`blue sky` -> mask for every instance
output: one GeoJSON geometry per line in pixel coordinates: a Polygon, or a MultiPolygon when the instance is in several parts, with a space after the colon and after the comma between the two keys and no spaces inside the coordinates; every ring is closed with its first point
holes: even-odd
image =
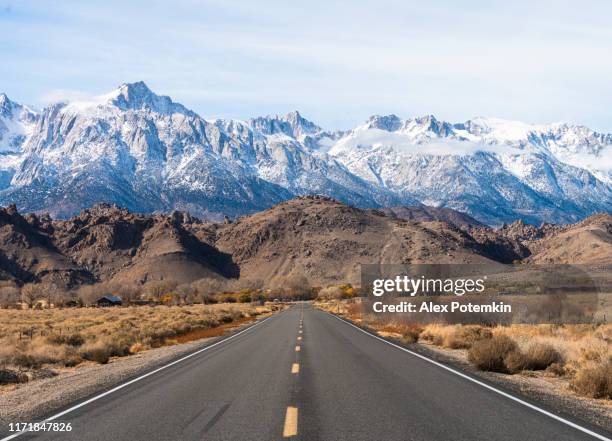
{"type": "Polygon", "coordinates": [[[376,113],[395,113],[404,117],[431,113],[446,120],[460,121],[479,115],[523,120],[536,123],[563,121],[582,123],[599,130],[612,132],[612,9],[611,1],[386,1],[221,1],[58,1],[0,0],[0,89],[19,102],[40,106],[54,99],[103,94],[126,82],[144,80],[156,93],[168,95],[206,117],[246,118],[264,114],[282,114],[295,109],[326,128],[349,128],[376,113]]]}

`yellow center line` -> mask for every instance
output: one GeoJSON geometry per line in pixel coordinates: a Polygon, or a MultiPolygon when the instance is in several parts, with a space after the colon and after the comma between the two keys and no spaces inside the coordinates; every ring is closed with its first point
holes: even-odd
{"type": "Polygon", "coordinates": [[[294,363],[292,364],[291,373],[294,374],[298,374],[300,369],[300,365],[298,363],[294,363]]]}
{"type": "Polygon", "coordinates": [[[298,345],[295,347],[295,351],[298,352],[300,352],[301,348],[300,349],[300,345],[298,345]]]}
{"type": "Polygon", "coordinates": [[[296,407],[288,406],[286,412],[284,427],[283,432],[283,437],[289,437],[296,436],[298,432],[297,433],[298,415],[298,408],[296,407]]]}

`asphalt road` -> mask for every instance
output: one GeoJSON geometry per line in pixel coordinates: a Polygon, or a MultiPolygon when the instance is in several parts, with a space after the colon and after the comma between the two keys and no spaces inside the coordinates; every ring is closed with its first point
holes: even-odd
{"type": "Polygon", "coordinates": [[[518,440],[539,441],[594,440],[592,436],[447,370],[383,342],[330,315],[304,304],[273,317],[238,335],[207,350],[69,412],[56,420],[71,423],[73,431],[64,433],[25,433],[16,439],[99,441],[213,440],[258,441],[292,439],[310,441],[437,441],[518,440]]]}

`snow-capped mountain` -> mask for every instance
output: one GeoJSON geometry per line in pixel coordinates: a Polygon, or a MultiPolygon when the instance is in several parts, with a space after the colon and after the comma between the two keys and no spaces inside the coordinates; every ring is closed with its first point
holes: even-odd
{"type": "Polygon", "coordinates": [[[11,178],[21,161],[24,143],[31,135],[38,117],[37,113],[25,106],[16,103],[10,100],[3,92],[0,96],[0,190],[9,186],[11,178]]]}
{"type": "Polygon", "coordinates": [[[494,224],[517,218],[536,223],[544,220],[560,222],[574,221],[593,211],[609,211],[612,207],[612,160],[612,136],[599,134],[584,127],[559,124],[538,126],[504,120],[477,118],[458,125],[439,121],[433,116],[404,120],[391,116],[373,116],[363,125],[347,133],[327,150],[329,154],[344,164],[355,174],[372,183],[391,190],[399,196],[408,195],[427,205],[453,208],[470,214],[483,222],[494,224]]]}
{"type": "Polygon", "coordinates": [[[328,132],[294,112],[282,117],[260,117],[246,121],[205,119],[166,96],[157,96],[142,82],[123,85],[111,93],[88,100],[50,105],[38,114],[0,95],[0,153],[11,161],[3,161],[0,204],[16,203],[21,211],[48,211],[57,216],[67,216],[98,202],[116,203],[135,211],[167,211],[179,208],[206,217],[234,216],[266,208],[278,202],[302,194],[324,194],[360,207],[375,207],[422,204],[456,208],[492,225],[513,220],[570,222],[595,212],[612,210],[611,135],[598,134],[584,127],[561,124],[537,126],[480,117],[457,125],[438,120],[432,116],[403,120],[395,116],[373,116],[363,125],[346,132],[328,132]]]}

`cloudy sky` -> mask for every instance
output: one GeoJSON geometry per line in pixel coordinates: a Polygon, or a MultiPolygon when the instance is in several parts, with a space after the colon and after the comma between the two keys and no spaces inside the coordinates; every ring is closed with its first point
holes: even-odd
{"type": "Polygon", "coordinates": [[[143,80],[157,93],[168,95],[206,117],[246,118],[263,114],[281,114],[296,109],[325,128],[349,128],[373,114],[395,113],[403,117],[427,114],[458,122],[480,114],[540,123],[562,120],[586,124],[595,129],[612,132],[612,7],[611,1],[494,1],[488,0],[406,1],[237,1],[229,0],[115,1],[95,2],[71,1],[0,0],[0,89],[19,102],[40,106],[49,101],[106,93],[124,82],[143,80]]]}

